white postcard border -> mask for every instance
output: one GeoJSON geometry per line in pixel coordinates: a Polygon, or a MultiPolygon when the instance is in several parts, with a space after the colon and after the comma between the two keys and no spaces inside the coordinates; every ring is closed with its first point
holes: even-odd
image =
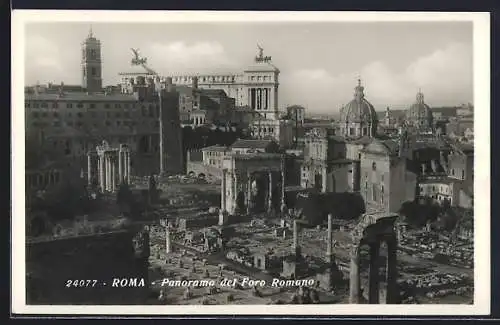
{"type": "Polygon", "coordinates": [[[12,118],[12,170],[11,174],[12,194],[12,265],[11,312],[15,314],[118,315],[312,315],[392,315],[396,316],[423,315],[486,315],[490,313],[490,126],[490,13],[398,12],[261,12],[169,11],[117,11],[13,10],[12,15],[12,118]],[[144,23],[163,22],[167,23],[206,22],[303,22],[307,21],[344,22],[358,22],[459,21],[472,21],[474,30],[473,35],[474,46],[473,61],[474,72],[475,142],[475,168],[474,243],[474,280],[474,305],[446,305],[442,304],[412,305],[353,305],[345,304],[323,305],[231,305],[206,306],[202,305],[178,306],[64,306],[54,305],[46,306],[26,305],[25,278],[25,192],[24,78],[25,23],[34,22],[101,22],[144,23]]]}

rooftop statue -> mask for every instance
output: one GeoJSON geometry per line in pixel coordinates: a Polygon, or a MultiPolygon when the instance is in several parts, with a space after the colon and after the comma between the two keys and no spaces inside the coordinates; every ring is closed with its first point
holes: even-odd
{"type": "Polygon", "coordinates": [[[147,63],[147,58],[141,58],[139,53],[139,49],[130,48],[134,54],[134,58],[131,60],[131,64],[134,65],[142,65],[147,63]]]}
{"type": "Polygon", "coordinates": [[[255,62],[270,62],[271,60],[271,56],[264,56],[263,53],[264,50],[263,49],[258,43],[257,45],[259,52],[257,56],[255,58],[255,62]]]}

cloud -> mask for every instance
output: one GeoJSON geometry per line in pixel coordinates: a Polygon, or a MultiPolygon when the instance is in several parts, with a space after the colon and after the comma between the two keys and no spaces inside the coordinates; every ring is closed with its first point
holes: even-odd
{"type": "Polygon", "coordinates": [[[214,69],[221,70],[234,70],[237,66],[234,61],[230,59],[222,45],[217,42],[202,42],[188,43],[179,41],[165,44],[161,43],[152,43],[147,50],[149,56],[155,63],[155,67],[160,71],[180,73],[186,73],[214,71],[214,69]]]}
{"type": "Polygon", "coordinates": [[[44,79],[48,76],[52,76],[57,75],[63,72],[63,59],[60,50],[56,43],[42,36],[34,34],[29,34],[26,36],[25,61],[25,71],[30,73],[26,76],[27,82],[32,83],[38,80],[45,81],[44,79]]]}
{"type": "Polygon", "coordinates": [[[288,75],[282,74],[282,104],[287,105],[295,103],[304,105],[322,113],[336,113],[341,106],[351,100],[357,79],[361,77],[365,90],[366,97],[379,111],[386,106],[392,106],[396,108],[404,108],[412,103],[419,88],[424,92],[427,103],[432,106],[447,105],[455,105],[465,102],[472,101],[472,52],[470,48],[460,43],[451,43],[444,47],[419,58],[411,62],[404,68],[398,71],[390,68],[390,62],[375,61],[368,64],[356,71],[334,75],[324,69],[305,69],[293,71],[288,75]]]}

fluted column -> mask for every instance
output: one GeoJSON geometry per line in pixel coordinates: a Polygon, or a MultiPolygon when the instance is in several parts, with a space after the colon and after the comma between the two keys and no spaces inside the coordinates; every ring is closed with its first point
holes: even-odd
{"type": "Polygon", "coordinates": [[[107,154],[105,155],[106,167],[106,190],[109,191],[110,191],[111,176],[111,172],[110,159],[109,154],[107,154]]]}
{"type": "Polygon", "coordinates": [[[127,160],[126,158],[127,164],[126,162],[127,174],[127,183],[130,184],[131,163],[130,156],[130,151],[127,151],[126,154],[127,160]]]}
{"type": "Polygon", "coordinates": [[[370,244],[369,280],[369,304],[379,304],[379,266],[378,262],[379,260],[380,242],[370,244]]]}
{"type": "Polygon", "coordinates": [[[88,163],[87,167],[88,173],[87,171],[88,185],[91,186],[92,184],[92,157],[90,151],[87,156],[87,163],[88,163]]]}
{"type": "Polygon", "coordinates": [[[99,184],[101,192],[104,192],[105,190],[105,168],[104,155],[100,155],[99,158],[99,167],[98,165],[99,171],[99,184]]]}
{"type": "Polygon", "coordinates": [[[116,188],[116,160],[115,162],[114,158],[110,157],[111,171],[111,191],[114,192],[116,188]]]}
{"type": "Polygon", "coordinates": [[[270,212],[272,211],[273,190],[273,188],[272,174],[271,170],[268,174],[269,181],[268,188],[268,202],[267,211],[270,212]]]}
{"type": "Polygon", "coordinates": [[[360,285],[359,262],[359,256],[358,249],[356,246],[351,254],[350,267],[350,291],[349,304],[358,304],[360,299],[360,285]]]}
{"type": "Polygon", "coordinates": [[[260,110],[261,108],[261,88],[257,88],[257,109],[260,110]]]}
{"type": "Polygon", "coordinates": [[[118,153],[118,170],[119,184],[121,184],[122,183],[124,178],[123,167],[123,153],[124,153],[120,148],[120,151],[118,153]]]}

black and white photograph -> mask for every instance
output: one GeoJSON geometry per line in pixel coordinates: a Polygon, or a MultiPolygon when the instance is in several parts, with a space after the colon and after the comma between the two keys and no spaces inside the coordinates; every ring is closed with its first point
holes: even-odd
{"type": "Polygon", "coordinates": [[[490,307],[489,186],[489,15],[480,13],[420,13],[154,12],[17,11],[13,13],[12,282],[13,312],[37,314],[267,314],[487,314],[490,307]]]}

